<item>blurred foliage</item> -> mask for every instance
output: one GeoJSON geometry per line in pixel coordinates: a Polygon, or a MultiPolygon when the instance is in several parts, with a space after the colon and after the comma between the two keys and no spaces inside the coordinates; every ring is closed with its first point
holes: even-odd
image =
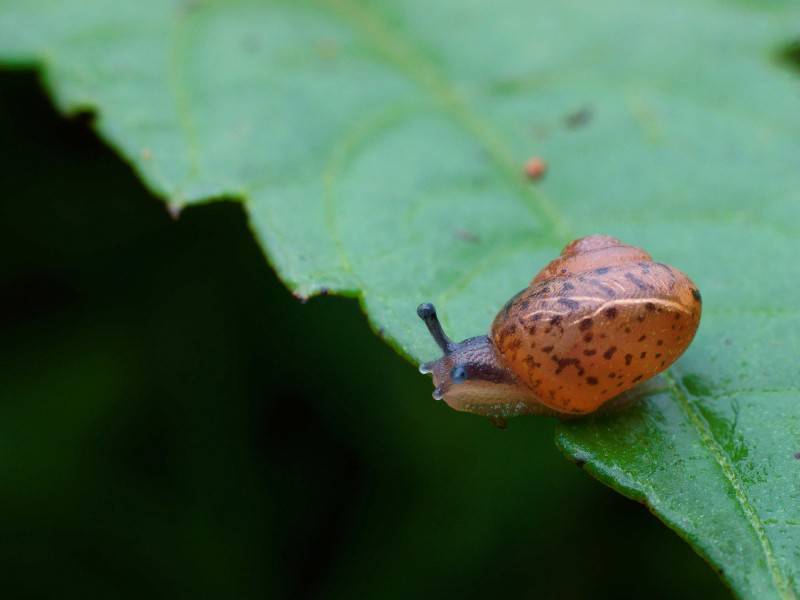
{"type": "Polygon", "coordinates": [[[503,433],[481,419],[455,413],[430,399],[430,383],[370,332],[354,301],[322,297],[302,306],[278,283],[248,231],[242,209],[232,202],[190,208],[175,222],[122,162],[88,131],[88,116],[65,121],[53,113],[32,75],[0,74],[0,130],[6,149],[0,168],[4,185],[0,217],[0,340],[0,579],[9,597],[311,597],[506,596],[575,598],[668,597],[726,597],[725,589],[699,557],[637,504],[616,495],[561,458],[552,443],[553,422],[541,418],[518,419],[503,433]]]}

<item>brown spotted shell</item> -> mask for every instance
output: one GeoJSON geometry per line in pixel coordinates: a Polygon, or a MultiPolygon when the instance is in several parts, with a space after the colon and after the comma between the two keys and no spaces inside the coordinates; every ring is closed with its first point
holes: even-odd
{"type": "Polygon", "coordinates": [[[562,413],[584,414],[593,412],[611,398],[664,370],[682,354],[694,337],[701,315],[701,296],[695,285],[685,274],[670,266],[653,261],[649,253],[611,237],[595,235],[576,240],[566,246],[559,257],[544,267],[527,288],[510,300],[493,321],[490,336],[504,363],[545,406],[562,413]]]}

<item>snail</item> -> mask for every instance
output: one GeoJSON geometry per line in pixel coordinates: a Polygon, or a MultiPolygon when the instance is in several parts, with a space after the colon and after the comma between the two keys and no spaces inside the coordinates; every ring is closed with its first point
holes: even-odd
{"type": "Polygon", "coordinates": [[[647,252],[606,235],[593,235],[573,241],[530,282],[529,286],[510,299],[495,317],[488,334],[455,343],[445,334],[432,303],[421,304],[416,311],[445,355],[420,366],[421,373],[433,373],[434,399],[443,400],[452,408],[487,416],[502,427],[504,418],[525,414],[544,414],[565,418],[595,413],[615,397],[666,369],[685,351],[695,335],[701,315],[701,296],[695,284],[681,271],[653,260],[647,252]]]}

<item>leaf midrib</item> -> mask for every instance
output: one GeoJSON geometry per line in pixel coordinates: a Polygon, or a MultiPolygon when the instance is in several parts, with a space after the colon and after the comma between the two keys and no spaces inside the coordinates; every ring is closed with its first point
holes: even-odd
{"type": "MultiPolygon", "coordinates": [[[[551,225],[556,235],[550,237],[571,239],[569,231],[555,206],[539,189],[523,186],[511,153],[493,129],[476,115],[455,89],[431,63],[387,26],[384,19],[362,5],[355,4],[350,0],[324,0],[326,4],[338,10],[338,16],[346,15],[357,30],[374,43],[378,49],[424,88],[428,90],[441,102],[447,113],[482,144],[503,174],[508,178],[523,198],[529,201],[525,204],[551,225]]],[[[734,492],[738,504],[762,548],[776,592],[785,600],[796,600],[796,596],[778,562],[761,518],[747,495],[741,477],[701,416],[691,404],[669,369],[665,373],[670,389],[670,395],[681,407],[687,419],[697,433],[703,445],[719,467],[734,492]]]]}
{"type": "Polygon", "coordinates": [[[795,600],[796,596],[779,565],[762,520],[747,494],[740,476],[734,465],[721,446],[703,417],[690,401],[673,374],[673,370],[668,370],[664,374],[669,384],[671,397],[676,400],[689,421],[697,432],[703,445],[713,457],[732,489],[745,517],[754,531],[763,551],[769,570],[777,591],[784,600],[795,600]]]}

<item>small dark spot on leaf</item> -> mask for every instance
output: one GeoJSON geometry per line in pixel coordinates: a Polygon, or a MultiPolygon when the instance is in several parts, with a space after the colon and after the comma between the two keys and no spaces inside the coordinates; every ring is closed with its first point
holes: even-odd
{"type": "Polygon", "coordinates": [[[608,360],[612,358],[617,349],[616,348],[615,346],[611,346],[603,354],[604,358],[608,360]]]}
{"type": "Polygon", "coordinates": [[[651,311],[655,311],[655,304],[651,302],[647,302],[645,305],[646,310],[651,311]]]}
{"type": "Polygon", "coordinates": [[[661,346],[663,345],[663,341],[664,340],[660,339],[658,340],[657,341],[657,346],[661,346]]]}
{"type": "Polygon", "coordinates": [[[691,291],[693,297],[697,302],[701,302],[702,298],[700,293],[698,289],[694,288],[693,287],[692,292],[691,291]]]}
{"type": "Polygon", "coordinates": [[[660,358],[662,354],[660,353],[656,353],[655,356],[656,359],[660,358]]]}
{"type": "Polygon", "coordinates": [[[617,309],[613,307],[611,307],[605,310],[605,314],[608,319],[615,319],[618,313],[617,309]]]}
{"type": "Polygon", "coordinates": [[[641,374],[637,376],[632,380],[633,383],[637,382],[643,378],[643,375],[641,374]]]}
{"type": "Polygon", "coordinates": [[[647,336],[645,335],[643,335],[639,337],[638,342],[641,342],[645,340],[647,336]]]}
{"type": "Polygon", "coordinates": [[[783,46],[778,52],[777,56],[779,63],[783,64],[796,71],[796,72],[800,72],[800,39],[798,40],[794,40],[783,46]]]}
{"type": "Polygon", "coordinates": [[[593,338],[593,334],[591,333],[586,333],[588,334],[584,335],[584,341],[587,343],[591,342],[593,338]]]}
{"type": "Polygon", "coordinates": [[[585,331],[592,327],[594,321],[590,318],[585,318],[579,323],[579,328],[581,331],[585,331]]]}
{"type": "Polygon", "coordinates": [[[542,347],[542,351],[546,353],[548,353],[552,351],[553,350],[553,346],[551,345],[546,346],[542,347]]]}
{"type": "Polygon", "coordinates": [[[626,365],[630,365],[633,357],[631,354],[626,354],[625,357],[625,363],[626,365]]]}
{"type": "Polygon", "coordinates": [[[470,231],[463,229],[456,229],[454,232],[454,236],[458,239],[466,242],[476,244],[480,242],[480,238],[474,233],[470,231]]]}
{"type": "Polygon", "coordinates": [[[586,125],[589,123],[592,117],[592,111],[588,107],[584,107],[568,114],[564,117],[564,123],[567,128],[572,129],[577,129],[586,125]]]}
{"type": "Polygon", "coordinates": [[[647,353],[646,352],[646,351],[642,352],[641,351],[640,358],[640,359],[644,359],[645,358],[647,353]]]}
{"type": "Polygon", "coordinates": [[[597,378],[593,376],[590,376],[586,378],[586,382],[590,385],[596,385],[598,384],[598,380],[597,378]]]}
{"type": "Polygon", "coordinates": [[[596,354],[598,352],[594,349],[587,349],[583,351],[583,354],[586,356],[592,356],[596,354]]]}

